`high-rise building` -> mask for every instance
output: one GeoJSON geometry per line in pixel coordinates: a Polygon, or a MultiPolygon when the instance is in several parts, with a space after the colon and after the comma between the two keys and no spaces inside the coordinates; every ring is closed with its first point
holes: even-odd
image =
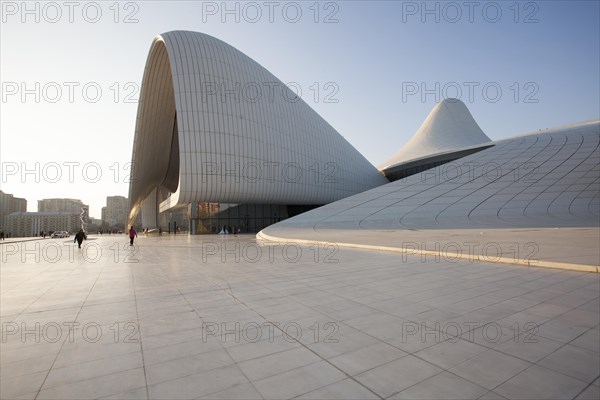
{"type": "Polygon", "coordinates": [[[106,226],[111,227],[124,228],[127,223],[127,220],[129,208],[129,201],[126,197],[120,196],[107,196],[106,201],[106,207],[102,207],[102,221],[106,226]]]}
{"type": "Polygon", "coordinates": [[[0,191],[0,230],[5,230],[3,231],[8,232],[8,228],[6,218],[10,214],[16,212],[27,212],[27,200],[23,198],[17,198],[10,194],[0,191]]]}

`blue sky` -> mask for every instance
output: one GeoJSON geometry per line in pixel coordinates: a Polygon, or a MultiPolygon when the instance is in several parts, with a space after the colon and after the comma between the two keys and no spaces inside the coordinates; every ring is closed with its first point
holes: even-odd
{"type": "Polygon", "coordinates": [[[38,199],[52,197],[76,197],[91,205],[91,216],[99,217],[107,195],[128,195],[126,163],[130,162],[137,107],[136,100],[150,43],[155,35],[172,30],[191,30],[207,33],[227,42],[253,58],[284,82],[293,82],[302,89],[303,99],[375,165],[384,161],[412,136],[439,98],[460,95],[478,123],[493,140],[578,121],[599,118],[600,102],[599,1],[409,2],[277,2],[214,2],[76,2],[71,10],[63,3],[30,2],[26,13],[21,2],[2,1],[0,76],[2,83],[0,160],[3,167],[2,190],[28,199],[28,209],[35,212],[38,199]],[[24,169],[35,171],[23,176],[24,169]],[[30,91],[24,98],[22,88],[30,91]]]}

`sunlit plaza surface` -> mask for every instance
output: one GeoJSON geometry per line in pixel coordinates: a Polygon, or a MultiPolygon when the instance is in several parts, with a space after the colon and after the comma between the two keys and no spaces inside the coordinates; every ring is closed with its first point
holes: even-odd
{"type": "Polygon", "coordinates": [[[80,251],[71,239],[49,239],[1,244],[1,398],[6,399],[82,399],[86,398],[151,399],[235,398],[392,399],[598,398],[600,387],[599,274],[448,258],[343,248],[336,245],[257,242],[253,235],[139,237],[132,249],[126,236],[90,236],[80,251]]]}

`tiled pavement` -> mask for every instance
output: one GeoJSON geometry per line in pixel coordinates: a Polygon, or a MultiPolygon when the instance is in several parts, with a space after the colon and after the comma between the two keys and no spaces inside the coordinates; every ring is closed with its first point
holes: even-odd
{"type": "Polygon", "coordinates": [[[0,271],[2,327],[0,389],[2,399],[81,399],[90,398],[147,399],[241,398],[366,399],[397,399],[598,398],[600,367],[600,283],[598,274],[476,262],[411,258],[404,259],[398,254],[331,247],[258,244],[252,236],[226,237],[140,237],[135,253],[129,249],[126,237],[106,236],[88,239],[83,253],[73,249],[71,241],[62,239],[3,245],[0,271]]]}

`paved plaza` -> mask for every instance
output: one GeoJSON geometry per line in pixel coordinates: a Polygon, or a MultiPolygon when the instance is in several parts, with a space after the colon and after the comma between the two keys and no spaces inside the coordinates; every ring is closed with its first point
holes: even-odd
{"type": "Polygon", "coordinates": [[[503,399],[598,399],[600,388],[600,287],[599,274],[575,271],[346,248],[335,245],[257,242],[253,235],[139,237],[133,250],[125,236],[91,236],[80,252],[70,239],[51,239],[1,244],[1,399],[76,399],[99,398],[128,399],[288,399],[503,399]]]}

